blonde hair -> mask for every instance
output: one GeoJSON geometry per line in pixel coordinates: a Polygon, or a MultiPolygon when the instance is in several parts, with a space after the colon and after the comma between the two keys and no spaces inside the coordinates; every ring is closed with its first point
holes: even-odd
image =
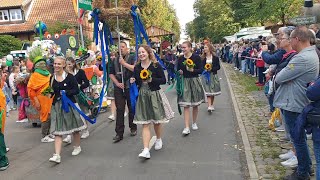
{"type": "MultiPolygon", "coordinates": [[[[153,51],[149,46],[145,45],[140,45],[138,49],[141,48],[143,48],[147,51],[150,61],[154,63],[155,64],[157,64],[158,63],[156,59],[153,51]]],[[[137,64],[141,63],[141,61],[138,57],[137,64]]]]}

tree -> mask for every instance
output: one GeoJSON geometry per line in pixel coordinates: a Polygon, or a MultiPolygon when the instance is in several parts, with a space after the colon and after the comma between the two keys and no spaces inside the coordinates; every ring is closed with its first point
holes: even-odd
{"type": "Polygon", "coordinates": [[[260,26],[265,24],[266,22],[277,23],[281,22],[283,25],[287,24],[288,20],[293,17],[298,15],[303,3],[301,0],[227,0],[196,0],[194,4],[194,9],[196,17],[192,23],[193,31],[189,24],[185,25],[188,26],[187,33],[190,37],[194,37],[197,39],[208,37],[215,42],[220,41],[225,36],[234,34],[241,28],[253,26],[260,26]]]}
{"type": "Polygon", "coordinates": [[[22,41],[20,39],[13,37],[15,36],[7,35],[0,35],[0,57],[2,57],[7,55],[11,52],[10,51],[16,50],[20,50],[22,46],[22,41]]]}
{"type": "MultiPolygon", "coordinates": [[[[180,27],[178,19],[176,14],[176,10],[171,6],[167,0],[139,0],[138,4],[140,12],[140,16],[144,24],[145,28],[146,28],[152,25],[160,27],[168,31],[174,32],[175,36],[174,41],[176,42],[180,40],[180,27]]],[[[119,22],[120,31],[121,31],[127,34],[131,37],[134,37],[134,27],[133,22],[129,16],[128,19],[120,19],[119,22]]],[[[113,17],[106,20],[107,21],[109,25],[111,30],[114,31],[116,30],[116,19],[117,18],[113,17]]],[[[170,37],[164,37],[164,39],[168,39],[170,37]]]]}

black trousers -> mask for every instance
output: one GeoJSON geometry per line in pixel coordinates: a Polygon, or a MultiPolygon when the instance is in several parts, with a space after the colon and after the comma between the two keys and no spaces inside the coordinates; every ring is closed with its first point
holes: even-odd
{"type": "Polygon", "coordinates": [[[131,108],[130,96],[130,92],[129,89],[125,89],[125,92],[123,92],[123,90],[117,87],[114,87],[114,94],[116,109],[116,125],[115,130],[116,134],[122,137],[123,136],[125,127],[124,122],[125,105],[127,104],[129,111],[128,115],[129,121],[129,126],[131,130],[137,130],[137,125],[133,123],[134,116],[133,112],[131,108]]]}

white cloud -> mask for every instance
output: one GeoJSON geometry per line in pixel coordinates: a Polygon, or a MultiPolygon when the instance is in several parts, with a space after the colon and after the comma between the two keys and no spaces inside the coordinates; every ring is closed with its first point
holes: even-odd
{"type": "Polygon", "coordinates": [[[194,18],[194,14],[193,5],[195,0],[168,0],[170,4],[172,4],[176,10],[177,15],[179,19],[179,21],[181,28],[181,39],[186,37],[184,33],[185,24],[193,20],[194,18]]]}

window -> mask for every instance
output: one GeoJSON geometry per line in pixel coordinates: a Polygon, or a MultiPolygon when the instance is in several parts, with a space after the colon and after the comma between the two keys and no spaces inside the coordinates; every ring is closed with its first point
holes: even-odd
{"type": "Polygon", "coordinates": [[[10,21],[9,20],[8,10],[0,10],[0,22],[6,21],[10,21]]]}
{"type": "Polygon", "coordinates": [[[10,19],[11,21],[15,21],[22,20],[22,16],[21,9],[10,9],[10,19]]]}

